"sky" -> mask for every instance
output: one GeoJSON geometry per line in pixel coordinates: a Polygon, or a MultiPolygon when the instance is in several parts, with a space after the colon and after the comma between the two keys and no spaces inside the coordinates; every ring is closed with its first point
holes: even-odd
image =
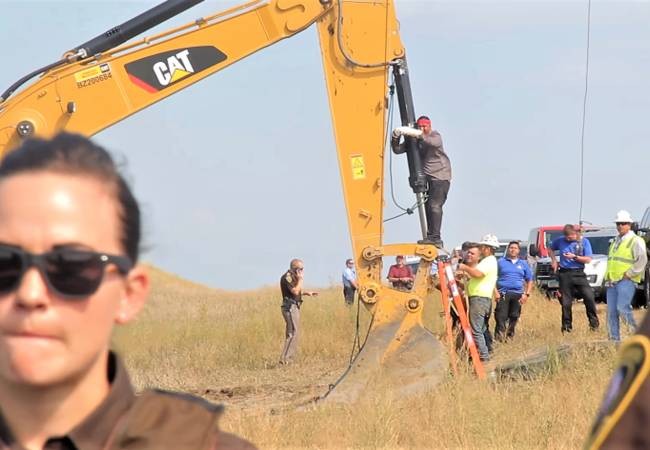
{"type": "MultiPolygon", "coordinates": [[[[304,258],[307,285],[322,286],[336,284],[351,250],[316,31],[312,28],[249,57],[102,132],[94,138],[124,162],[126,173],[144,210],[144,260],[196,282],[223,289],[247,289],[276,284],[292,257],[304,258]]],[[[581,123],[585,77],[587,1],[396,1],[396,7],[409,64],[416,114],[428,114],[439,131],[452,162],[454,177],[444,213],[443,237],[448,247],[492,233],[502,237],[526,239],[531,227],[577,221],[579,213],[581,123]]],[[[584,150],[584,220],[597,224],[611,224],[618,209],[627,209],[638,218],[650,203],[647,176],[650,158],[650,1],[592,1],[590,67],[584,150]]],[[[149,1],[0,1],[1,90],[32,70],[54,61],[67,50],[157,4],[149,1]]],[[[418,218],[414,215],[386,223],[384,243],[410,242],[419,239],[418,218]]],[[[243,2],[206,1],[146,34],[179,25],[243,2]]],[[[405,158],[393,156],[394,194],[401,204],[413,203],[405,158]]],[[[399,213],[386,191],[385,218],[399,213]]]]}

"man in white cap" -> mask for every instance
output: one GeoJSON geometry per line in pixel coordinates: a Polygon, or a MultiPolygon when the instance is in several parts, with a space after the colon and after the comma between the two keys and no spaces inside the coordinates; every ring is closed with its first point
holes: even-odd
{"type": "Polygon", "coordinates": [[[636,291],[636,285],[641,282],[647,262],[647,257],[645,241],[631,230],[633,219],[628,211],[622,210],[617,213],[615,220],[618,235],[609,247],[607,269],[605,280],[607,288],[607,316],[609,339],[615,341],[620,341],[619,316],[622,316],[625,321],[635,332],[637,325],[633,315],[631,303],[636,291]]]}
{"type": "Polygon", "coordinates": [[[489,319],[492,309],[492,300],[497,280],[498,270],[498,264],[494,254],[499,245],[497,237],[488,233],[478,244],[473,244],[467,251],[466,263],[459,264],[458,270],[468,275],[470,279],[466,287],[466,291],[469,298],[469,317],[472,334],[478,350],[481,361],[488,361],[490,358],[489,354],[492,346],[492,337],[489,331],[489,319]]]}

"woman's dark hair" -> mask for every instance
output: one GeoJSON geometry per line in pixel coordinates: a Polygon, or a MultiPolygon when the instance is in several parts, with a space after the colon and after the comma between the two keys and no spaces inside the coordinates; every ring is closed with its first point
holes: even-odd
{"type": "Polygon", "coordinates": [[[115,190],[115,196],[120,208],[120,220],[122,227],[120,239],[124,250],[134,263],[137,261],[141,234],[140,210],[138,204],[125,180],[118,170],[110,154],[103,148],[82,135],[63,132],[50,139],[28,139],[18,148],[8,154],[0,163],[0,180],[23,172],[40,171],[51,171],[65,174],[89,176],[113,186],[115,190]]]}

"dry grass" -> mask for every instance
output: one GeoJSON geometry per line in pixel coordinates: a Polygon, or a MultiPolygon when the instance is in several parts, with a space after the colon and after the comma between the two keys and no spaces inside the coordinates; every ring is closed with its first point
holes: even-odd
{"type": "MultiPolygon", "coordinates": [[[[192,392],[229,406],[222,427],[249,438],[261,448],[465,448],[470,449],[579,448],[583,443],[613,366],[615,351],[609,348],[596,352],[578,345],[568,360],[551,365],[534,379],[494,383],[480,382],[467,373],[449,380],[426,395],[408,399],[393,398],[389,392],[371,392],[353,406],[318,405],[298,408],[307,398],[322,394],[347,366],[353,336],[356,310],[345,308],[338,288],[327,289],[315,300],[307,298],[302,311],[303,335],[299,360],[290,368],[276,366],[283,340],[284,324],[280,314],[278,288],[236,293],[214,290],[153,270],[155,288],[149,304],[138,321],[116,332],[115,346],[125,357],[135,383],[140,388],[152,386],[192,392]]],[[[574,333],[566,338],[559,333],[560,306],[535,295],[524,308],[516,341],[497,347],[496,361],[502,363],[541,349],[555,348],[562,344],[606,339],[605,332],[588,333],[583,305],[574,305],[574,333]]],[[[432,299],[425,313],[426,323],[436,330],[440,327],[436,300],[432,299]]],[[[362,331],[368,322],[368,314],[362,313],[362,331]]],[[[604,327],[603,308],[599,314],[604,327]]]]}

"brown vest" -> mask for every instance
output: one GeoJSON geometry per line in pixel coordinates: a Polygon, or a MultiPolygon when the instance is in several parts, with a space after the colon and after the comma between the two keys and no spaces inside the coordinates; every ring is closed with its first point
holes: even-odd
{"type": "Polygon", "coordinates": [[[254,446],[248,442],[233,435],[218,431],[218,424],[223,408],[192,395],[158,390],[149,390],[138,396],[132,407],[119,421],[105,446],[106,450],[138,450],[142,449],[171,450],[185,449],[208,450],[254,450],[254,446]]]}

